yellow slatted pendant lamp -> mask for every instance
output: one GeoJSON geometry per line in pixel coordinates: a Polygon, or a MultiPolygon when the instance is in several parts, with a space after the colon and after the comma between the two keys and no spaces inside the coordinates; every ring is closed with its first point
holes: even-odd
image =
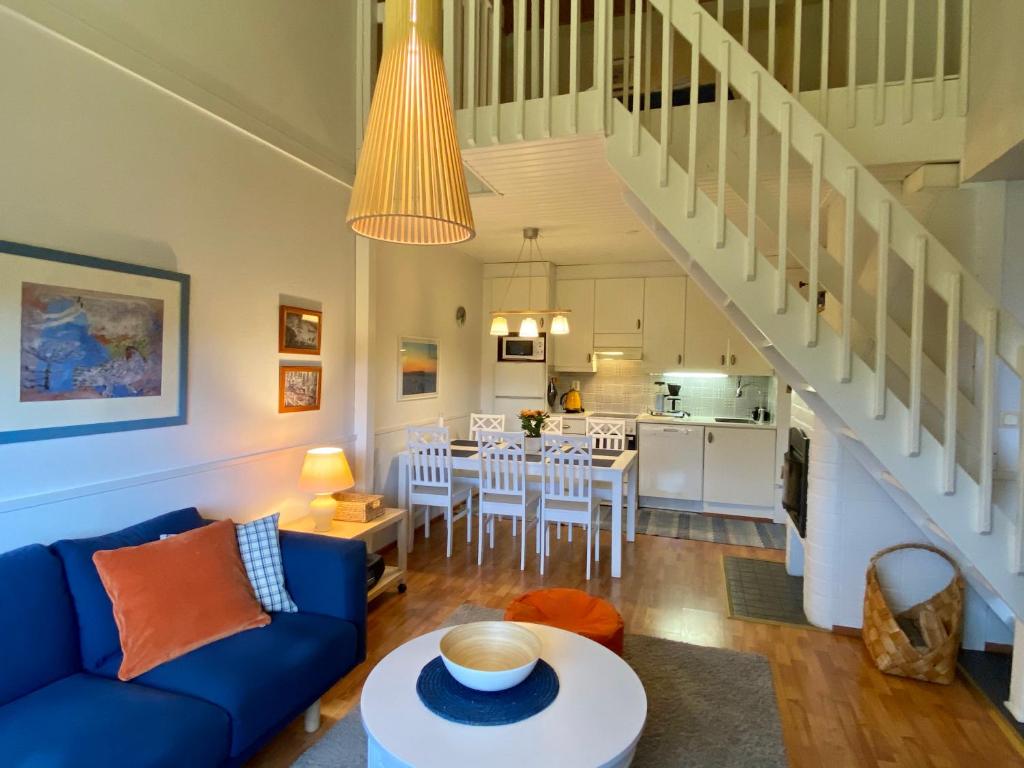
{"type": "Polygon", "coordinates": [[[415,245],[445,245],[470,240],[475,232],[442,55],[442,0],[386,0],[382,56],[347,219],[355,233],[376,240],[415,245]]]}

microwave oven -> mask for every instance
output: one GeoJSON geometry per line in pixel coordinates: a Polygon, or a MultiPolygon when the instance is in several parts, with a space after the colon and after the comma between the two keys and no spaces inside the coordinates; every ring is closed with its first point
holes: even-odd
{"type": "Polygon", "coordinates": [[[503,336],[498,339],[498,362],[546,362],[546,337],[542,332],[537,338],[524,338],[513,335],[503,336]]]}

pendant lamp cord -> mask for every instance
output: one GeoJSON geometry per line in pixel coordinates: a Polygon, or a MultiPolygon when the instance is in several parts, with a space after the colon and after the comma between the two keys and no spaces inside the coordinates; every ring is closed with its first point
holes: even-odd
{"type": "MultiPolygon", "coordinates": [[[[522,243],[515,262],[512,274],[506,285],[506,290],[499,305],[498,311],[500,312],[502,307],[504,307],[511,285],[517,274],[523,252],[526,246],[527,240],[524,235],[522,243]]],[[[532,302],[532,295],[530,299],[532,302]]]]}

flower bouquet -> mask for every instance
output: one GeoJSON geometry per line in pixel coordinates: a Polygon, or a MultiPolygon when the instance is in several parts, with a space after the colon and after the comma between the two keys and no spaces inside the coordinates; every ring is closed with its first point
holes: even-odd
{"type": "Polygon", "coordinates": [[[549,414],[542,410],[523,409],[519,413],[522,428],[527,437],[539,438],[541,436],[543,425],[548,418],[549,414]]]}

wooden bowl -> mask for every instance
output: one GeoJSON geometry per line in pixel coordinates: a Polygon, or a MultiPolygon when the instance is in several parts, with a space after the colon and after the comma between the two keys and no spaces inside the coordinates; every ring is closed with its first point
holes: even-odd
{"type": "Polygon", "coordinates": [[[484,621],[462,625],[454,628],[444,635],[439,643],[443,663],[454,678],[463,685],[475,690],[491,692],[505,690],[519,684],[532,672],[540,656],[541,643],[537,636],[526,628],[514,623],[502,621],[484,621]]]}

